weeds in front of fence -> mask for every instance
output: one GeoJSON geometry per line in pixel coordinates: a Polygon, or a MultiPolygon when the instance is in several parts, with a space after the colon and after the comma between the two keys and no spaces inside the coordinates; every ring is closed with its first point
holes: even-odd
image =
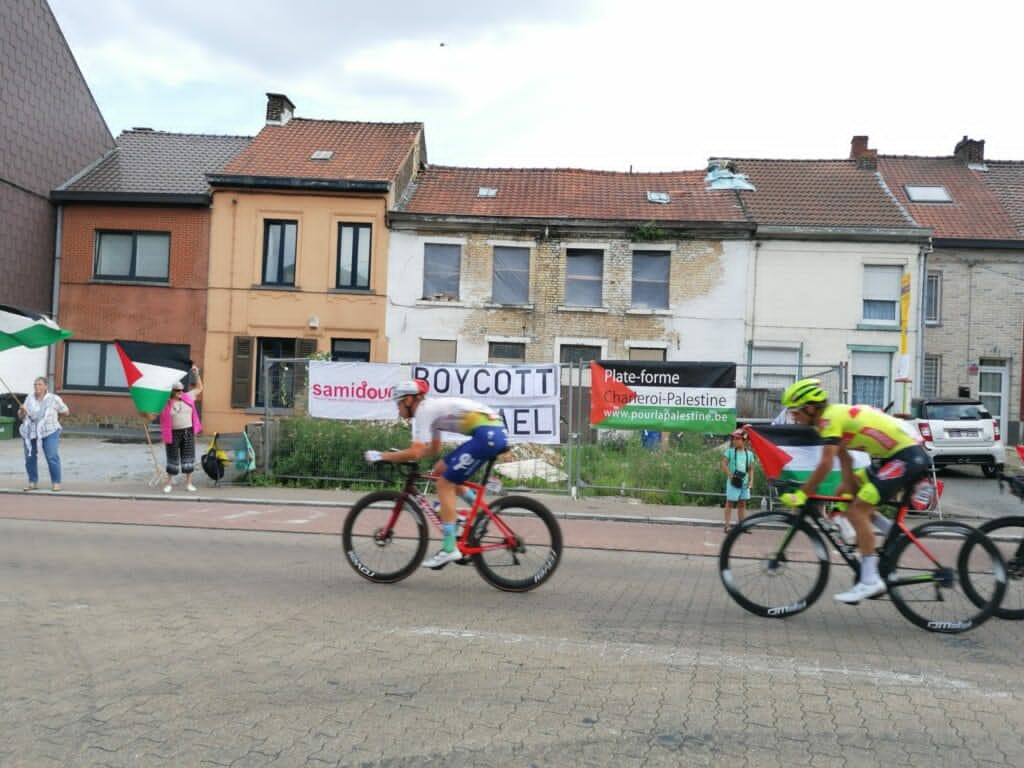
{"type": "MultiPolygon", "coordinates": [[[[580,486],[577,490],[583,495],[627,495],[649,503],[681,505],[721,505],[727,478],[721,468],[722,451],[728,445],[722,436],[682,433],[673,435],[668,449],[643,447],[639,433],[625,433],[582,446],[574,459],[567,456],[565,446],[531,446],[530,456],[542,458],[564,472],[571,471],[571,461],[578,461],[580,486]]],[[[363,454],[368,449],[384,450],[407,447],[410,437],[409,427],[399,422],[349,422],[297,417],[281,420],[272,455],[271,477],[256,478],[257,483],[286,483],[311,487],[375,487],[396,482],[392,475],[368,469],[363,454]]],[[[506,481],[506,486],[565,492],[573,480],[547,481],[536,478],[514,482],[506,481]]],[[[751,503],[755,505],[768,490],[762,471],[756,471],[751,503]]]]}

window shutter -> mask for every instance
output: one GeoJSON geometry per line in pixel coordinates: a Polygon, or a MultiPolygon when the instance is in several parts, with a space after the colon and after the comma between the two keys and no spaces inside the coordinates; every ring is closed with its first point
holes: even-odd
{"type": "Polygon", "coordinates": [[[242,336],[235,336],[233,342],[232,384],[231,391],[231,407],[236,408],[249,408],[252,403],[252,375],[254,344],[254,337],[242,336]]]}

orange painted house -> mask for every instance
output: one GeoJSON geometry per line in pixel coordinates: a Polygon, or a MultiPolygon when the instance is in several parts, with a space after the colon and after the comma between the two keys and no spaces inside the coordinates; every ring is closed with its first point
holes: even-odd
{"type": "Polygon", "coordinates": [[[294,118],[294,105],[282,94],[268,94],[267,123],[253,141],[219,172],[207,176],[213,190],[205,354],[204,420],[211,430],[236,431],[262,416],[265,407],[288,412],[301,385],[293,366],[278,364],[264,377],[264,359],[306,358],[316,351],[337,359],[383,362],[388,359],[385,319],[387,295],[388,212],[412,183],[427,158],[422,123],[370,123],[294,118]]]}

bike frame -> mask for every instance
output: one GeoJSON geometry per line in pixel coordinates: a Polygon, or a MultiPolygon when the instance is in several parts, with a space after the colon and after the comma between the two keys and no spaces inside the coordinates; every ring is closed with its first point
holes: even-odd
{"type": "MultiPolygon", "coordinates": [[[[458,548],[466,556],[476,555],[489,550],[514,548],[518,542],[515,534],[485,500],[486,486],[496,459],[491,458],[486,465],[480,482],[464,481],[460,484],[475,491],[475,499],[469,510],[462,533],[458,540],[458,548]],[[474,522],[480,513],[487,515],[500,533],[502,540],[485,545],[471,546],[468,543],[474,522]]],[[[420,481],[435,485],[440,476],[432,472],[426,473],[420,472],[415,462],[407,462],[400,465],[407,468],[405,485],[395,505],[388,526],[393,527],[396,523],[404,504],[410,501],[422,510],[440,532],[442,523],[433,507],[423,507],[419,503],[419,498],[426,495],[417,485],[420,481]]]]}
{"type": "MultiPolygon", "coordinates": [[[[807,503],[794,513],[797,519],[809,518],[815,526],[833,546],[857,577],[860,572],[860,560],[856,542],[847,543],[834,531],[824,523],[824,516],[817,513],[817,504],[807,503]]],[[[909,510],[908,504],[902,503],[898,506],[897,515],[880,548],[879,572],[887,572],[886,567],[893,545],[901,536],[906,536],[936,567],[941,567],[939,561],[920,541],[906,524],[905,518],[909,510]]],[[[850,497],[818,495],[808,494],[808,502],[837,503],[850,503],[850,497]]],[[[788,546],[798,526],[793,525],[782,539],[774,557],[780,558],[788,546]]],[[[891,583],[898,585],[929,579],[927,574],[916,579],[900,580],[891,583]]]]}

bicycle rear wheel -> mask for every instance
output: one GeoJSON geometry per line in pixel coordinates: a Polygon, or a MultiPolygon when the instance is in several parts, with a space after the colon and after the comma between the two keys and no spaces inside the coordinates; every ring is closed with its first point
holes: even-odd
{"type": "MultiPolygon", "coordinates": [[[[995,610],[994,615],[999,618],[1011,620],[1024,620],[1024,516],[1009,516],[991,520],[980,526],[978,530],[987,535],[1002,554],[1007,568],[1007,589],[1000,605],[995,610]]],[[[983,599],[974,592],[973,583],[968,582],[965,586],[972,598],[983,599]]]]}
{"type": "Polygon", "coordinates": [[[915,625],[933,632],[958,633],[970,630],[987,620],[999,605],[1006,590],[1006,568],[1000,552],[986,535],[967,525],[950,521],[928,522],[911,530],[920,547],[903,534],[891,544],[880,567],[880,574],[886,582],[889,595],[897,609],[915,625]]]}
{"type": "Polygon", "coordinates": [[[467,540],[469,546],[486,548],[472,557],[473,563],[484,580],[501,591],[524,592],[538,587],[550,578],[560,564],[562,549],[562,537],[559,524],[547,507],[533,498],[511,496],[498,499],[489,508],[500,517],[501,523],[495,521],[483,510],[478,512],[467,540]],[[508,531],[511,535],[512,545],[508,543],[508,531]]]}
{"type": "Polygon", "coordinates": [[[385,490],[369,494],[356,502],[346,517],[342,528],[342,544],[348,564],[363,578],[376,583],[392,583],[402,580],[414,572],[424,558],[428,546],[429,534],[424,515],[407,495],[397,491],[385,490]]]}
{"type": "Polygon", "coordinates": [[[720,576],[727,592],[744,609],[762,617],[785,618],[804,611],[819,598],[827,584],[830,564],[828,551],[819,534],[804,520],[795,515],[782,512],[767,512],[748,517],[732,529],[723,542],[719,558],[720,576]]]}

